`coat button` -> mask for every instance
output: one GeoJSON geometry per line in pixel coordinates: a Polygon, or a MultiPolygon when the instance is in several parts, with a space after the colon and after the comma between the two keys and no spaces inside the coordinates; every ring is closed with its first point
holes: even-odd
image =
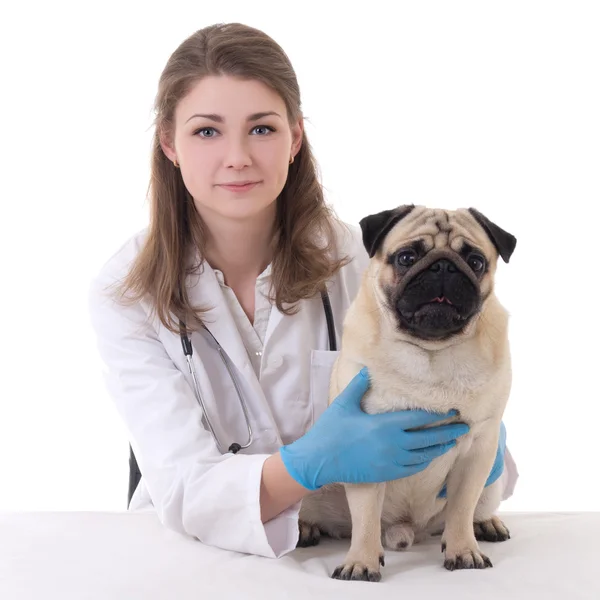
{"type": "Polygon", "coordinates": [[[273,356],[269,359],[269,363],[268,363],[271,368],[279,368],[283,363],[283,359],[281,356],[275,355],[277,356],[273,356]]]}

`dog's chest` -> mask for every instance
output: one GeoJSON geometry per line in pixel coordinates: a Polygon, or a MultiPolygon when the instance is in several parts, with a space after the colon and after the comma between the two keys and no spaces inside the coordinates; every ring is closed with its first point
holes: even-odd
{"type": "Polygon", "coordinates": [[[424,409],[436,412],[446,412],[452,409],[460,410],[464,415],[476,400],[477,395],[492,375],[493,369],[489,363],[466,349],[455,349],[435,354],[412,350],[400,352],[373,366],[371,392],[365,398],[363,407],[366,412],[372,413],[411,409],[424,409]]]}

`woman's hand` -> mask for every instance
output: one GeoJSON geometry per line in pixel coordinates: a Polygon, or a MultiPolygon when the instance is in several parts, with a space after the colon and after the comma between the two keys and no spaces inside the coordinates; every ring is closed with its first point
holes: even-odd
{"type": "MultiPolygon", "coordinates": [[[[504,457],[506,446],[506,431],[504,423],[501,421],[500,430],[500,434],[498,448],[495,461],[492,467],[491,473],[486,482],[485,487],[489,486],[499,478],[504,469],[504,457]]],[[[446,486],[445,483],[437,497],[446,498],[447,494],[446,486]]]]}

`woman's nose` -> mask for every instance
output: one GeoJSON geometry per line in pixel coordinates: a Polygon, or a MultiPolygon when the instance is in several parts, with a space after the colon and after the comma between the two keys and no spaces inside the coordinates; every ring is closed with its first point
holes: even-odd
{"type": "Polygon", "coordinates": [[[244,167],[252,165],[252,160],[249,145],[243,141],[231,141],[226,148],[224,160],[224,166],[229,168],[240,169],[244,167]]]}

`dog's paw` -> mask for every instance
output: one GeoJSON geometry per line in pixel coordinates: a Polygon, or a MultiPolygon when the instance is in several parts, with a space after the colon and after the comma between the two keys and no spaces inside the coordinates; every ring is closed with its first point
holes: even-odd
{"type": "Polygon", "coordinates": [[[499,542],[505,541],[510,538],[510,533],[508,529],[502,521],[495,515],[491,519],[482,522],[474,523],[474,532],[475,536],[478,541],[499,542]]]}
{"type": "Polygon", "coordinates": [[[466,546],[461,548],[453,549],[448,548],[445,543],[442,543],[442,552],[445,552],[444,568],[451,571],[461,569],[483,569],[493,566],[489,558],[481,552],[477,546],[473,547],[466,546]]]}
{"type": "Polygon", "coordinates": [[[355,580],[377,582],[381,580],[381,575],[379,565],[384,566],[384,555],[380,553],[379,560],[379,564],[372,564],[368,565],[364,562],[347,560],[345,564],[338,566],[334,571],[331,576],[334,579],[345,580],[355,580]]]}
{"type": "Polygon", "coordinates": [[[297,543],[297,547],[307,547],[319,545],[321,534],[320,530],[317,525],[311,524],[301,520],[299,522],[299,538],[297,543]]]}
{"type": "Polygon", "coordinates": [[[405,550],[414,544],[415,538],[414,530],[408,523],[398,523],[388,527],[383,531],[383,546],[391,550],[405,550]]]}

